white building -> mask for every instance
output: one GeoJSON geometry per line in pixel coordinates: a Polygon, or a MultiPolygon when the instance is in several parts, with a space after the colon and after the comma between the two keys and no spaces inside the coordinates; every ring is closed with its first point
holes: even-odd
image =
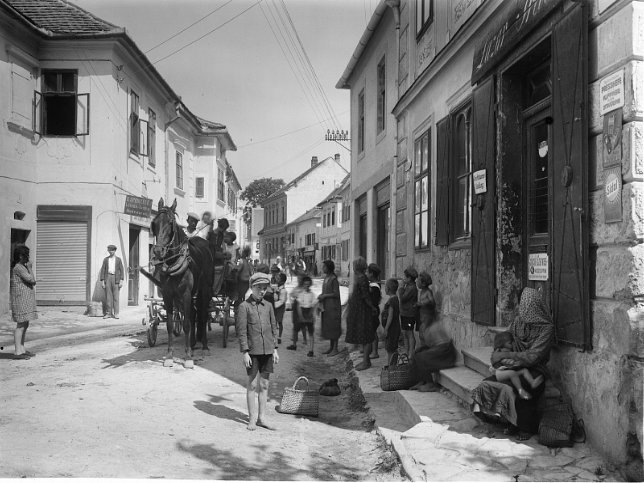
{"type": "Polygon", "coordinates": [[[112,25],[63,0],[50,0],[46,9],[39,1],[0,0],[0,115],[0,189],[3,194],[0,217],[5,227],[0,233],[0,314],[8,312],[10,260],[14,245],[22,242],[31,248],[37,282],[36,292],[39,305],[78,305],[103,298],[98,276],[108,243],[115,244],[127,270],[126,288],[121,293],[121,305],[137,305],[149,291],[147,282],[140,287],[138,267],[148,265],[149,247],[150,203],[153,211],[162,196],[168,205],[176,198],[179,221],[184,224],[187,211],[202,211],[208,207],[217,216],[228,214],[227,200],[220,195],[227,168],[226,152],[236,148],[225,126],[200,119],[190,111],[122,28],[112,25]]]}

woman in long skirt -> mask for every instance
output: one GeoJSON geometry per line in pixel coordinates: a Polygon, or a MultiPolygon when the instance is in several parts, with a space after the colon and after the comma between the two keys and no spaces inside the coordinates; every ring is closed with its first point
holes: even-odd
{"type": "Polygon", "coordinates": [[[338,354],[338,343],[341,333],[341,305],[339,283],[335,272],[335,266],[333,260],[325,260],[322,265],[323,272],[325,273],[325,277],[322,288],[322,292],[318,297],[322,311],[321,318],[321,334],[324,339],[330,340],[330,348],[323,353],[333,356],[338,354]]]}
{"type": "Polygon", "coordinates": [[[371,365],[369,357],[371,350],[371,344],[375,338],[375,328],[372,322],[373,315],[377,314],[378,308],[372,304],[369,288],[369,282],[365,273],[367,268],[366,260],[362,257],[358,257],[353,263],[354,275],[354,283],[353,290],[349,299],[347,317],[347,330],[345,341],[350,344],[358,344],[363,346],[363,361],[355,367],[356,370],[363,370],[369,368],[371,365]]]}

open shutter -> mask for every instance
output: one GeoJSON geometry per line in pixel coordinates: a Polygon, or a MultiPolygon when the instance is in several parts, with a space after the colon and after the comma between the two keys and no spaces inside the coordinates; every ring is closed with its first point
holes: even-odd
{"type": "Polygon", "coordinates": [[[472,321],[483,325],[494,325],[495,321],[496,296],[495,279],[495,163],[495,144],[494,77],[491,77],[473,91],[472,122],[472,171],[486,170],[487,192],[474,196],[472,210],[472,264],[471,299],[472,321]]]}
{"type": "Polygon", "coordinates": [[[589,348],[591,343],[588,297],[589,286],[587,270],[588,250],[587,212],[587,166],[583,165],[587,157],[588,137],[587,114],[587,26],[582,5],[575,5],[555,27],[553,33],[553,153],[552,208],[553,212],[552,241],[552,308],[558,341],[589,348]]]}
{"type": "Polygon", "coordinates": [[[148,121],[141,119],[139,121],[140,136],[139,134],[139,150],[138,154],[141,156],[147,157],[149,153],[148,140],[149,125],[148,121]]]}
{"type": "Polygon", "coordinates": [[[82,94],[77,94],[76,99],[76,136],[82,136],[89,135],[89,111],[90,107],[89,100],[89,93],[82,94]]]}
{"type": "Polygon", "coordinates": [[[34,91],[33,110],[33,129],[34,133],[38,135],[42,135],[42,118],[43,98],[43,94],[37,91],[34,91]]]}
{"type": "Polygon", "coordinates": [[[449,115],[438,122],[436,126],[437,136],[437,185],[436,218],[436,233],[435,244],[439,246],[447,246],[449,243],[449,192],[450,183],[449,168],[449,115]]]}

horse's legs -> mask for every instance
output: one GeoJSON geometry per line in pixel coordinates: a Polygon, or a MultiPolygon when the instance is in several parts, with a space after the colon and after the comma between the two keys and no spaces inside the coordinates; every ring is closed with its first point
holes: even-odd
{"type": "Polygon", "coordinates": [[[185,346],[186,360],[191,360],[193,355],[192,350],[192,341],[194,338],[194,334],[191,328],[194,317],[192,306],[192,300],[190,291],[186,290],[183,295],[182,298],[184,314],[184,322],[183,329],[184,327],[185,346]]]}
{"type": "Polygon", "coordinates": [[[173,335],[174,316],[173,318],[174,312],[173,302],[171,298],[167,300],[164,299],[164,303],[166,311],[166,322],[168,337],[168,346],[167,350],[166,359],[173,361],[174,357],[173,352],[173,341],[174,333],[173,335]]]}
{"type": "Polygon", "coordinates": [[[202,351],[209,351],[207,336],[208,309],[210,297],[210,289],[208,288],[206,289],[199,289],[199,293],[197,299],[197,309],[198,325],[201,329],[201,335],[202,351]]]}

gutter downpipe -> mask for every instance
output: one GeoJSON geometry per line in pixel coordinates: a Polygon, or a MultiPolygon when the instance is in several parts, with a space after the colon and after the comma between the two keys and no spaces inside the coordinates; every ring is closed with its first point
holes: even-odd
{"type": "Polygon", "coordinates": [[[170,183],[169,154],[169,146],[168,127],[179,119],[181,118],[180,111],[180,104],[176,101],[174,106],[175,112],[175,117],[165,123],[164,129],[165,141],[165,168],[166,190],[166,203],[170,203],[169,202],[171,196],[170,189],[171,181],[170,183]]]}

